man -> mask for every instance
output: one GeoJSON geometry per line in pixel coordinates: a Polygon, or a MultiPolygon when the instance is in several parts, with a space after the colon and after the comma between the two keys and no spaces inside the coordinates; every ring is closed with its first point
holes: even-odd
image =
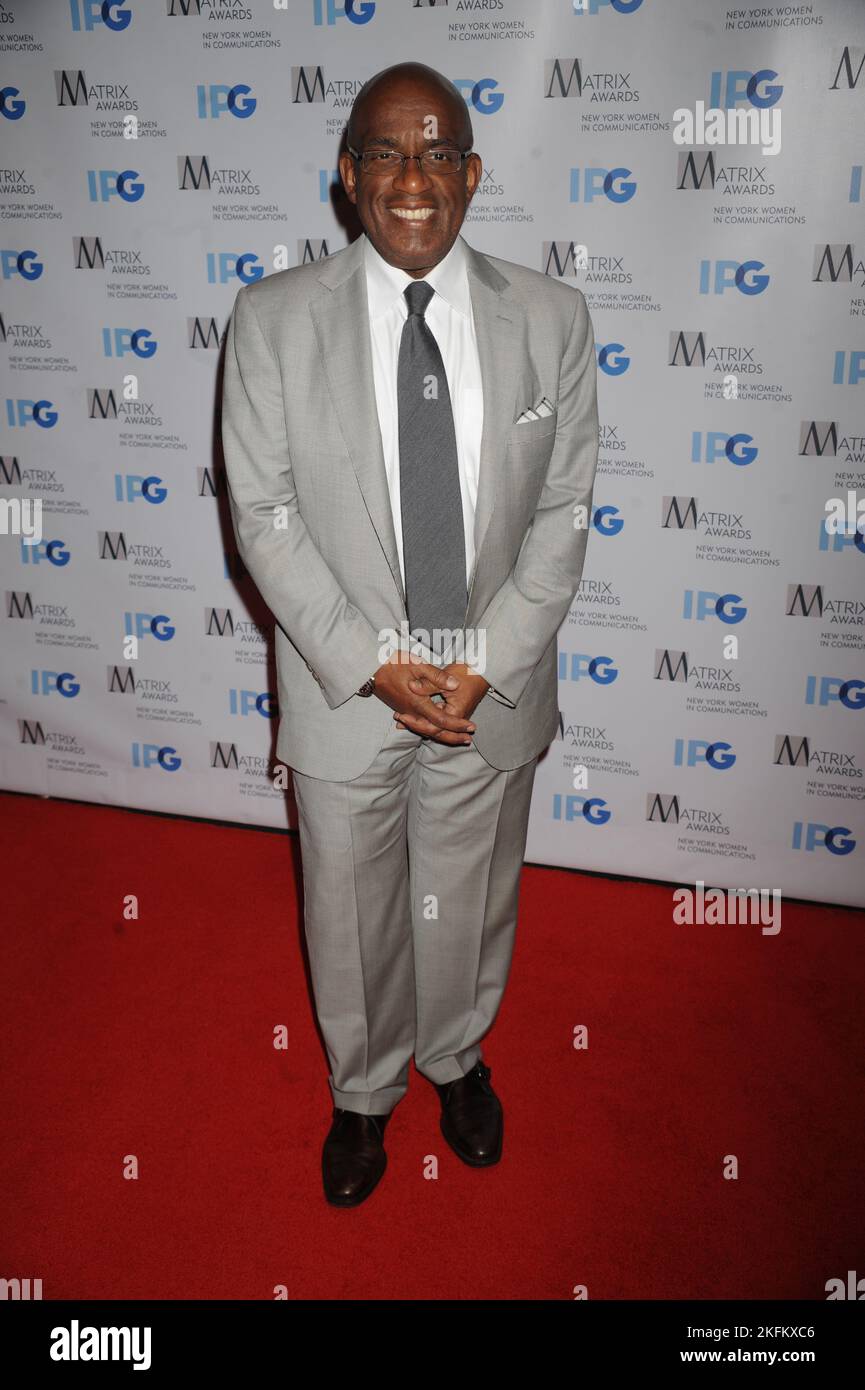
{"type": "Polygon", "coordinates": [[[338,169],[366,235],[321,262],[279,272],[240,288],[227,333],[222,431],[232,513],[240,553],[275,617],[280,717],[277,754],[294,772],[305,886],[305,927],[316,1007],[331,1069],[332,1123],[321,1154],[325,1195],[333,1205],[355,1206],[369,1195],[385,1170],[384,1130],[389,1114],[406,1091],[410,1058],[439,1091],[443,1137],[465,1163],[482,1168],[500,1158],[504,1117],[479,1046],[496,1018],[510,965],[535,763],[558,729],[556,636],[581,578],[598,447],[594,339],[585,300],[572,286],[468,247],[459,230],[482,173],[466,105],[454,85],[425,64],[401,63],[370,78],[355,100],[338,169]]]}

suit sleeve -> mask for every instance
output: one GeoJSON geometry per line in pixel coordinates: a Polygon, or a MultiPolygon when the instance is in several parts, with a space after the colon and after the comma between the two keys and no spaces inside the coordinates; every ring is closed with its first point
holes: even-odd
{"type": "Polygon", "coordinates": [[[558,424],[553,449],[537,507],[511,573],[477,621],[477,627],[486,630],[486,663],[484,676],[506,703],[516,706],[534,670],[565,619],[581,579],[588,536],[587,525],[578,525],[575,507],[584,506],[587,520],[590,516],[598,449],[597,371],[592,324],[584,297],[578,289],[574,315],[561,365],[558,395],[558,424]]]}
{"type": "Polygon", "coordinates": [[[349,699],[380,666],[378,634],[347,597],[313,541],[300,512],[288,448],[279,365],[262,332],[247,285],[237,293],[226,337],[221,432],[232,518],[240,555],[275,619],[315,673],[330,708],[335,709],[349,699]]]}

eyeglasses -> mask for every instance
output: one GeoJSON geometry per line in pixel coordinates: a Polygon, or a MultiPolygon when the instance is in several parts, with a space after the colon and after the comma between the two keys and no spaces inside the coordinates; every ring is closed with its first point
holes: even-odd
{"type": "Polygon", "coordinates": [[[402,174],[407,160],[416,159],[421,169],[428,174],[455,173],[461,168],[463,162],[471,152],[448,147],[435,148],[424,151],[421,155],[407,155],[395,150],[368,150],[359,152],[348,146],[349,152],[355,160],[359,161],[364,172],[375,175],[387,175],[402,174]]]}

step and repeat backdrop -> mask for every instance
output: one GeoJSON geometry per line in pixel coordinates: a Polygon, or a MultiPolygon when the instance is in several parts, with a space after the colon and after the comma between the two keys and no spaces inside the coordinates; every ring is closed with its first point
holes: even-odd
{"type": "Polygon", "coordinates": [[[271,620],[235,553],[219,449],[221,347],[241,283],[339,250],[358,232],[335,172],[346,116],[362,81],[391,63],[417,58],[449,76],[467,101],[485,172],[462,231],[470,245],[578,285],[592,312],[598,360],[600,453],[584,579],[559,637],[561,731],[537,770],[527,858],[537,862],[857,905],[865,903],[865,521],[865,265],[862,166],[865,155],[865,4],[855,0],[730,5],[717,0],[287,0],[24,0],[0,5],[2,351],[0,785],[18,791],[280,827],[295,823],[289,777],[273,763],[277,716],[271,620]]]}

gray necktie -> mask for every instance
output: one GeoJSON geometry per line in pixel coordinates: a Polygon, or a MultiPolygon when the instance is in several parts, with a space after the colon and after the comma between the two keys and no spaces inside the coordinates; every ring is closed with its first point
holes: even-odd
{"type": "Polygon", "coordinates": [[[426,630],[436,655],[442,655],[443,646],[434,629],[457,630],[464,626],[467,603],[465,538],[455,431],[446,375],[439,347],[423,316],[435,289],[420,279],[405,288],[408,313],[400,341],[397,378],[401,511],[407,611],[411,631],[426,630]]]}

